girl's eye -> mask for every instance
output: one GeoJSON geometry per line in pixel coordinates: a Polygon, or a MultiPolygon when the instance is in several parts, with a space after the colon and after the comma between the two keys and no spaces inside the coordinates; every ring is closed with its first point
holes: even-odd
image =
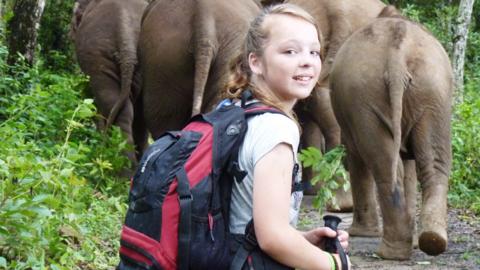
{"type": "Polygon", "coordinates": [[[294,54],[297,52],[294,50],[287,50],[283,53],[288,54],[294,54]]]}
{"type": "Polygon", "coordinates": [[[320,51],[311,51],[311,54],[314,56],[320,56],[320,51]]]}

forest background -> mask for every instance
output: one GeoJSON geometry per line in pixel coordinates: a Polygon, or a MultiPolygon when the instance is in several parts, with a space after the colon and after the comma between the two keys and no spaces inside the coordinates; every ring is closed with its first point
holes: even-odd
{"type": "MultiPolygon", "coordinates": [[[[14,15],[14,0],[1,0],[0,43],[0,269],[112,269],[118,262],[119,235],[127,205],[128,179],[117,176],[128,166],[128,160],[119,154],[128,147],[118,128],[114,128],[104,135],[96,130],[95,119],[98,115],[92,99],[88,96],[88,78],[82,74],[76,62],[71,41],[67,38],[74,0],[50,0],[46,2],[38,33],[36,56],[33,61],[19,55],[12,64],[8,59],[8,26],[14,15]]],[[[462,209],[462,219],[477,219],[480,215],[480,81],[480,1],[474,4],[466,48],[463,100],[455,105],[452,123],[453,166],[450,183],[449,200],[450,207],[462,209]]],[[[451,57],[454,43],[454,26],[458,16],[459,0],[398,0],[389,2],[397,5],[409,19],[421,22],[437,37],[451,57]]]]}

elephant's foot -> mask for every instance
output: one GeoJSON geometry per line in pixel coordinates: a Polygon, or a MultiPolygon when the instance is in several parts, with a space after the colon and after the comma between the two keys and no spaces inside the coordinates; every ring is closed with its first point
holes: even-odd
{"type": "Polygon", "coordinates": [[[372,237],[378,237],[382,236],[382,232],[378,225],[364,226],[353,224],[352,224],[350,228],[348,230],[349,235],[353,236],[372,237]]]}
{"type": "Polygon", "coordinates": [[[424,196],[424,204],[421,215],[421,228],[419,236],[419,249],[426,253],[426,254],[434,256],[442,253],[446,250],[448,241],[447,236],[447,225],[446,194],[446,188],[444,188],[437,193],[444,196],[424,196]]]}
{"type": "Polygon", "coordinates": [[[393,260],[406,260],[410,259],[412,252],[412,246],[411,242],[407,241],[388,241],[383,238],[376,253],[380,257],[384,259],[393,260]]]}
{"type": "Polygon", "coordinates": [[[341,188],[336,191],[335,197],[336,205],[329,203],[327,205],[327,211],[332,212],[352,212],[353,210],[353,201],[350,188],[348,191],[345,191],[341,188]]]}
{"type": "Polygon", "coordinates": [[[435,230],[423,230],[418,240],[419,249],[429,255],[434,256],[438,255],[442,253],[446,250],[448,241],[447,238],[447,234],[445,230],[433,231],[435,230]]]}

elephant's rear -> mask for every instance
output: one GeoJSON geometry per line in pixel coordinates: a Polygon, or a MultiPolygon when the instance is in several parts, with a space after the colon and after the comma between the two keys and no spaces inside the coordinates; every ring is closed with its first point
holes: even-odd
{"type": "MultiPolygon", "coordinates": [[[[407,118],[402,119],[402,129],[410,129],[427,110],[443,115],[448,118],[441,120],[447,121],[450,113],[451,100],[453,89],[452,72],[447,54],[438,41],[430,34],[420,26],[407,20],[396,18],[379,18],[369,25],[359,30],[349,38],[341,48],[337,55],[330,75],[332,91],[332,102],[337,113],[350,115],[346,118],[339,115],[348,124],[354,124],[355,120],[351,119],[352,115],[362,117],[363,114],[355,114],[358,110],[378,114],[391,111],[395,100],[391,95],[391,91],[399,91],[400,113],[409,114],[407,118]],[[423,106],[425,104],[437,104],[433,107],[423,106]],[[391,89],[398,86],[398,90],[391,89]]],[[[393,117],[392,113],[383,116],[389,118],[393,117]]],[[[402,140],[406,139],[407,134],[403,134],[402,140]]]]}
{"type": "MultiPolygon", "coordinates": [[[[91,1],[81,16],[81,20],[75,33],[75,46],[80,66],[88,75],[95,75],[106,70],[116,70],[115,74],[119,76],[118,66],[120,46],[121,42],[131,42],[136,44],[139,32],[139,22],[144,9],[148,3],[144,0],[139,0],[120,2],[113,0],[105,0],[101,1],[91,1]],[[119,29],[122,24],[127,25],[129,29],[119,29]],[[118,59],[112,56],[118,54],[118,59]],[[95,65],[91,63],[98,63],[95,65]]],[[[132,55],[137,54],[133,50],[132,55]]],[[[108,75],[116,76],[113,73],[108,75]]]]}

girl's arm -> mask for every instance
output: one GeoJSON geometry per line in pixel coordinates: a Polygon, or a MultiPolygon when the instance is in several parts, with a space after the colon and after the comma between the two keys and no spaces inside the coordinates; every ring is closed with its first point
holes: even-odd
{"type": "Polygon", "coordinates": [[[332,267],[328,253],[323,251],[309,242],[303,235],[289,224],[289,212],[291,191],[293,163],[293,151],[291,146],[282,142],[276,146],[256,163],[254,171],[253,206],[253,213],[255,230],[258,242],[262,250],[279,262],[292,267],[303,269],[321,269],[330,270],[332,267]]]}

